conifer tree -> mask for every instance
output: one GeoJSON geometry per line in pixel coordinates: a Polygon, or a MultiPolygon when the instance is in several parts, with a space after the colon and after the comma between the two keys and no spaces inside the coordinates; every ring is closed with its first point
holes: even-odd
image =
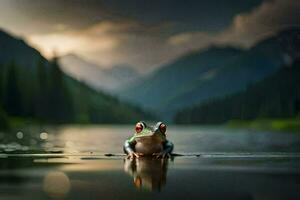
{"type": "Polygon", "coordinates": [[[21,103],[22,101],[20,89],[18,82],[20,80],[18,79],[19,75],[17,71],[17,67],[14,62],[10,62],[12,63],[8,66],[7,73],[7,78],[5,86],[4,97],[4,107],[6,111],[7,111],[9,115],[17,116],[21,114],[22,112],[22,105],[21,103]]]}

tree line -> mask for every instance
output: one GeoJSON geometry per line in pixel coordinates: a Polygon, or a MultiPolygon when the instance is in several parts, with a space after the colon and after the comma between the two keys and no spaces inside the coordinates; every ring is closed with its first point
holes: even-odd
{"type": "Polygon", "coordinates": [[[59,67],[56,59],[55,59],[49,63],[41,58],[35,67],[25,68],[18,65],[13,61],[6,65],[0,66],[0,92],[1,106],[8,116],[32,118],[42,121],[53,122],[69,122],[74,120],[74,110],[71,95],[69,89],[65,83],[64,75],[59,67]]]}
{"type": "Polygon", "coordinates": [[[296,60],[292,65],[284,66],[275,74],[259,82],[249,86],[246,90],[229,96],[208,101],[202,104],[191,107],[180,111],[175,115],[174,120],[177,123],[189,123],[210,124],[223,123],[233,119],[244,120],[252,120],[258,118],[290,118],[299,116],[300,110],[300,60],[296,60]]]}
{"type": "Polygon", "coordinates": [[[38,122],[48,123],[122,123],[134,121],[148,115],[138,108],[130,105],[124,104],[113,97],[94,90],[90,88],[85,84],[77,81],[66,75],[62,72],[56,58],[49,62],[41,57],[33,67],[26,67],[18,65],[13,61],[5,65],[0,65],[0,127],[6,127],[9,118],[20,118],[31,119],[38,122]]]}

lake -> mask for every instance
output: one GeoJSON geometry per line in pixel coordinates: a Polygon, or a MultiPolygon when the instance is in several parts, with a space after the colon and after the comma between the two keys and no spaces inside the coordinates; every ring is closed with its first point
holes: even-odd
{"type": "Polygon", "coordinates": [[[136,160],[125,159],[122,150],[123,141],[133,133],[133,125],[110,125],[92,126],[87,125],[83,126],[35,127],[28,127],[8,133],[0,133],[0,199],[7,199],[300,199],[300,134],[283,132],[261,131],[242,129],[232,129],[220,127],[186,126],[169,125],[166,136],[176,145],[174,151],[177,155],[170,159],[161,159],[143,158],[136,160]]]}

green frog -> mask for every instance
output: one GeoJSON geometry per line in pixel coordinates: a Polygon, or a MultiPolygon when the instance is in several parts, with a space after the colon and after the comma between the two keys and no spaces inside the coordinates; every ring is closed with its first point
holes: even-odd
{"type": "Polygon", "coordinates": [[[141,121],[136,124],[135,128],[135,132],[132,137],[125,141],[124,146],[124,151],[127,155],[127,157],[132,159],[134,158],[138,158],[141,156],[155,156],[158,158],[165,158],[170,157],[172,151],[174,147],[173,143],[166,139],[166,126],[163,122],[159,122],[154,126],[148,126],[145,122],[141,121]]]}

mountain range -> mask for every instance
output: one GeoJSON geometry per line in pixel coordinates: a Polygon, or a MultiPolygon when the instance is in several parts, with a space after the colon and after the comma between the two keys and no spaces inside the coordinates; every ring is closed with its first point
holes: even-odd
{"type": "Polygon", "coordinates": [[[255,83],[271,75],[280,69],[282,65],[290,60],[288,52],[292,45],[296,45],[295,41],[299,40],[300,28],[291,28],[277,33],[277,34],[258,42],[258,43],[247,50],[233,47],[215,46],[193,52],[183,56],[168,64],[162,66],[151,73],[135,81],[131,84],[119,90],[118,94],[121,99],[131,102],[151,110],[167,118],[171,118],[177,111],[206,101],[213,98],[223,97],[242,90],[255,83]]]}
{"type": "Polygon", "coordinates": [[[104,91],[108,93],[113,93],[122,86],[129,84],[140,76],[139,72],[133,68],[125,65],[120,66],[116,66],[109,68],[105,68],[84,59],[75,54],[69,54],[59,58],[59,62],[62,69],[65,73],[80,81],[84,82],[93,88],[99,91],[104,91]]]}
{"type": "MultiPolygon", "coordinates": [[[[89,109],[96,110],[97,114],[93,114],[99,117],[98,112],[111,112],[107,115],[113,115],[120,121],[120,116],[127,118],[125,114],[121,112],[125,109],[130,119],[135,118],[143,118],[145,113],[132,104],[139,106],[152,112],[165,119],[171,119],[178,111],[195,106],[198,106],[214,99],[222,98],[243,90],[270,76],[280,70],[282,66],[292,62],[292,57],[297,57],[300,52],[294,49],[300,49],[299,40],[300,28],[290,28],[277,33],[277,34],[258,42],[249,49],[227,46],[212,46],[208,48],[194,51],[182,56],[167,64],[160,66],[155,70],[147,74],[141,74],[132,67],[128,66],[117,66],[110,68],[105,68],[84,59],[75,54],[69,54],[58,59],[59,65],[64,73],[64,78],[74,96],[79,96],[87,91],[88,95],[86,104],[89,104],[89,109]],[[109,93],[117,96],[121,101],[108,94],[109,93]],[[121,103],[125,101],[129,103],[121,103]]],[[[12,36],[4,31],[0,31],[0,69],[12,62],[20,66],[24,69],[28,69],[28,73],[36,73],[37,63],[42,61],[48,69],[52,64],[37,51],[21,39],[12,36]]],[[[79,107],[83,104],[75,100],[75,104],[79,107]]],[[[116,118],[112,116],[111,121],[116,118]]]]}
{"type": "MultiPolygon", "coordinates": [[[[300,110],[300,92],[299,88],[300,84],[300,59],[296,58],[290,65],[285,65],[275,73],[267,78],[252,85],[245,90],[226,97],[219,98],[211,101],[184,109],[179,112],[175,115],[174,120],[177,123],[193,123],[204,124],[223,123],[232,120],[254,120],[259,118],[262,119],[291,119],[299,116],[300,110]]],[[[281,128],[284,124],[277,124],[277,128],[281,128]]],[[[296,124],[290,124],[291,128],[296,127],[296,124]]]]}
{"type": "Polygon", "coordinates": [[[54,123],[87,123],[91,122],[96,123],[126,123],[148,118],[150,116],[137,107],[130,104],[121,102],[116,98],[101,91],[97,91],[85,84],[62,72],[61,68],[56,58],[50,61],[43,57],[40,52],[30,46],[23,40],[9,34],[4,31],[0,31],[0,108],[2,117],[7,114],[10,117],[17,117],[28,118],[40,121],[54,123]]]}

